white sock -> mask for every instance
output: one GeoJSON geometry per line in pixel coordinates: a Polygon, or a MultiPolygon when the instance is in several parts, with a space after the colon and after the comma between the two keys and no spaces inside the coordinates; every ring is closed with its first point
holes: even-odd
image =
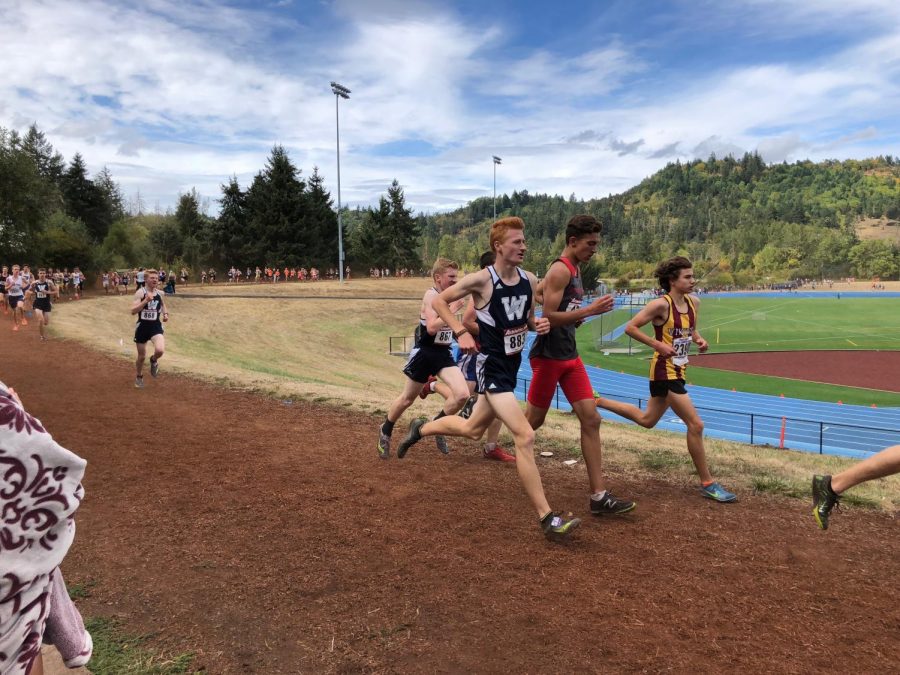
{"type": "Polygon", "coordinates": [[[484,453],[488,453],[496,449],[497,445],[496,441],[493,443],[486,443],[484,446],[484,453]]]}
{"type": "Polygon", "coordinates": [[[592,494],[591,499],[592,500],[600,501],[601,500],[606,496],[608,491],[607,490],[603,490],[602,492],[592,494]]]}

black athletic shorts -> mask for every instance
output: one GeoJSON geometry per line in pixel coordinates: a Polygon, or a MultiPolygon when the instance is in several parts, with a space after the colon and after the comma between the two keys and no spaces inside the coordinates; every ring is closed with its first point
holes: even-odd
{"type": "Polygon", "coordinates": [[[476,361],[476,392],[481,393],[494,393],[515,392],[517,384],[518,373],[521,362],[521,354],[510,357],[501,357],[478,353],[476,361]]]}
{"type": "Polygon", "coordinates": [[[161,325],[146,325],[138,324],[135,331],[134,342],[140,344],[147,343],[154,335],[160,335],[164,333],[163,329],[161,325]]]}
{"type": "Polygon", "coordinates": [[[43,302],[40,300],[35,300],[33,304],[33,309],[48,313],[51,312],[51,305],[49,301],[44,300],[43,302]]]}
{"type": "Polygon", "coordinates": [[[404,374],[415,382],[425,383],[430,376],[436,376],[442,369],[457,366],[448,347],[416,347],[411,350],[408,360],[403,369],[404,374]]]}
{"type": "Polygon", "coordinates": [[[675,380],[653,380],[649,381],[649,388],[651,397],[666,397],[669,392],[676,394],[688,394],[685,385],[685,380],[681,379],[675,380]]]}
{"type": "Polygon", "coordinates": [[[18,303],[24,303],[25,297],[23,296],[8,295],[7,298],[10,308],[15,309],[18,303]]]}

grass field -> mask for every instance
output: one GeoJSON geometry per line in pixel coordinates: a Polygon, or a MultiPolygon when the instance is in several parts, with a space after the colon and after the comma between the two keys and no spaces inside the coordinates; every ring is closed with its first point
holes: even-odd
{"type": "MultiPolygon", "coordinates": [[[[167,327],[167,354],[162,363],[163,377],[172,372],[181,372],[226,385],[260,391],[276,399],[301,399],[348,407],[364,414],[382,415],[403,384],[402,359],[387,354],[389,336],[411,335],[419,308],[419,300],[379,300],[375,297],[421,297],[429,282],[425,279],[356,281],[340,290],[335,282],[320,282],[315,293],[334,292],[371,299],[353,300],[234,298],[170,298],[171,319],[167,327]]],[[[708,452],[716,475],[735,489],[806,497],[810,475],[815,472],[835,472],[850,464],[852,460],[744,445],[725,441],[707,440],[708,452]]],[[[631,481],[643,476],[662,476],[677,483],[692,484],[697,480],[686,454],[683,434],[651,431],[623,425],[604,425],[605,463],[611,473],[631,481]]],[[[130,298],[112,297],[84,302],[60,302],[53,313],[52,333],[77,340],[123,359],[133,360],[133,319],[129,314],[130,298]]],[[[552,412],[539,435],[540,449],[552,449],[563,455],[579,455],[577,422],[569,415],[552,412]]],[[[856,503],[893,509],[900,501],[900,476],[862,486],[855,493],[856,503]]],[[[401,427],[414,415],[438,411],[437,400],[418,403],[401,421],[401,427]]],[[[277,288],[277,294],[295,295],[308,288],[286,284],[277,288]]],[[[645,374],[646,361],[623,358],[645,374]]],[[[207,293],[233,290],[223,286],[207,293]]],[[[510,443],[504,431],[500,441],[510,443]]],[[[152,382],[146,390],[152,397],[152,382]]]]}
{"type": "MultiPolygon", "coordinates": [[[[900,350],[900,313],[897,300],[890,298],[837,299],[831,298],[813,299],[786,296],[782,298],[701,298],[700,331],[709,342],[711,353],[751,351],[842,350],[900,350]]],[[[783,378],[729,372],[693,366],[688,371],[692,384],[729,389],[733,387],[741,391],[827,401],[838,401],[862,405],[900,406],[900,395],[852,387],[818,384],[783,378]]],[[[605,343],[603,348],[596,348],[596,340],[628,320],[633,313],[628,310],[617,310],[603,317],[602,325],[597,319],[580,328],[578,335],[579,350],[586,362],[604,368],[642,376],[647,376],[649,351],[644,345],[632,343],[639,351],[633,355],[612,353],[604,355],[611,345],[605,343]]],[[[627,348],[630,340],[626,335],[615,340],[618,347],[627,348]]],[[[649,326],[644,331],[651,335],[649,326]]]]}

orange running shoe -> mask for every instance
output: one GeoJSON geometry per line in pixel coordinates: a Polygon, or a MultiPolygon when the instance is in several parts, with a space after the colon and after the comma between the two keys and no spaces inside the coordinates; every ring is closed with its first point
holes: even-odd
{"type": "Polygon", "coordinates": [[[498,445],[491,450],[483,449],[483,455],[485,459],[488,459],[506,462],[516,462],[516,457],[513,455],[505,451],[498,445]]]}

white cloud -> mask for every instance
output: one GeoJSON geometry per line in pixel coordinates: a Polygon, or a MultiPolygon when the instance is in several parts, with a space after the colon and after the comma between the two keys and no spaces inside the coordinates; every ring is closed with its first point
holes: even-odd
{"type": "Polygon", "coordinates": [[[306,174],[317,164],[335,193],[334,100],[327,83],[335,79],[353,90],[349,101],[341,100],[342,200],[351,204],[375,202],[395,176],[406,188],[412,206],[429,210],[453,207],[491,189],[493,153],[505,158],[497,173],[498,192],[519,189],[592,197],[627,189],[671,159],[758,149],[768,161],[857,152],[878,133],[895,141],[882,152],[900,155],[897,125],[886,120],[900,105],[900,21],[894,2],[823,3],[818,14],[805,5],[748,0],[738,4],[742,16],[762,30],[777,22],[786,27],[813,20],[830,27],[855,15],[885,27],[838,53],[809,62],[772,62],[763,53],[741,65],[675,74],[664,92],[650,89],[643,79],[655,66],[636,44],[615,36],[602,36],[582,52],[563,54],[547,44],[505,49],[513,39],[509,27],[465,20],[441,2],[338,0],[327,5],[340,23],[340,40],[289,18],[287,8],[239,10],[205,0],[148,0],[136,6],[103,1],[33,0],[0,6],[0,125],[21,128],[35,120],[67,158],[80,150],[94,172],[107,163],[128,194],[140,188],[146,201],[173,205],[179,192],[196,186],[203,195],[218,197],[218,186],[236,173],[244,187],[262,166],[273,143],[283,143],[306,174]],[[406,140],[424,140],[439,150],[430,157],[387,157],[370,154],[373,146],[406,140]],[[297,37],[289,44],[271,42],[286,25],[297,37]]]}

